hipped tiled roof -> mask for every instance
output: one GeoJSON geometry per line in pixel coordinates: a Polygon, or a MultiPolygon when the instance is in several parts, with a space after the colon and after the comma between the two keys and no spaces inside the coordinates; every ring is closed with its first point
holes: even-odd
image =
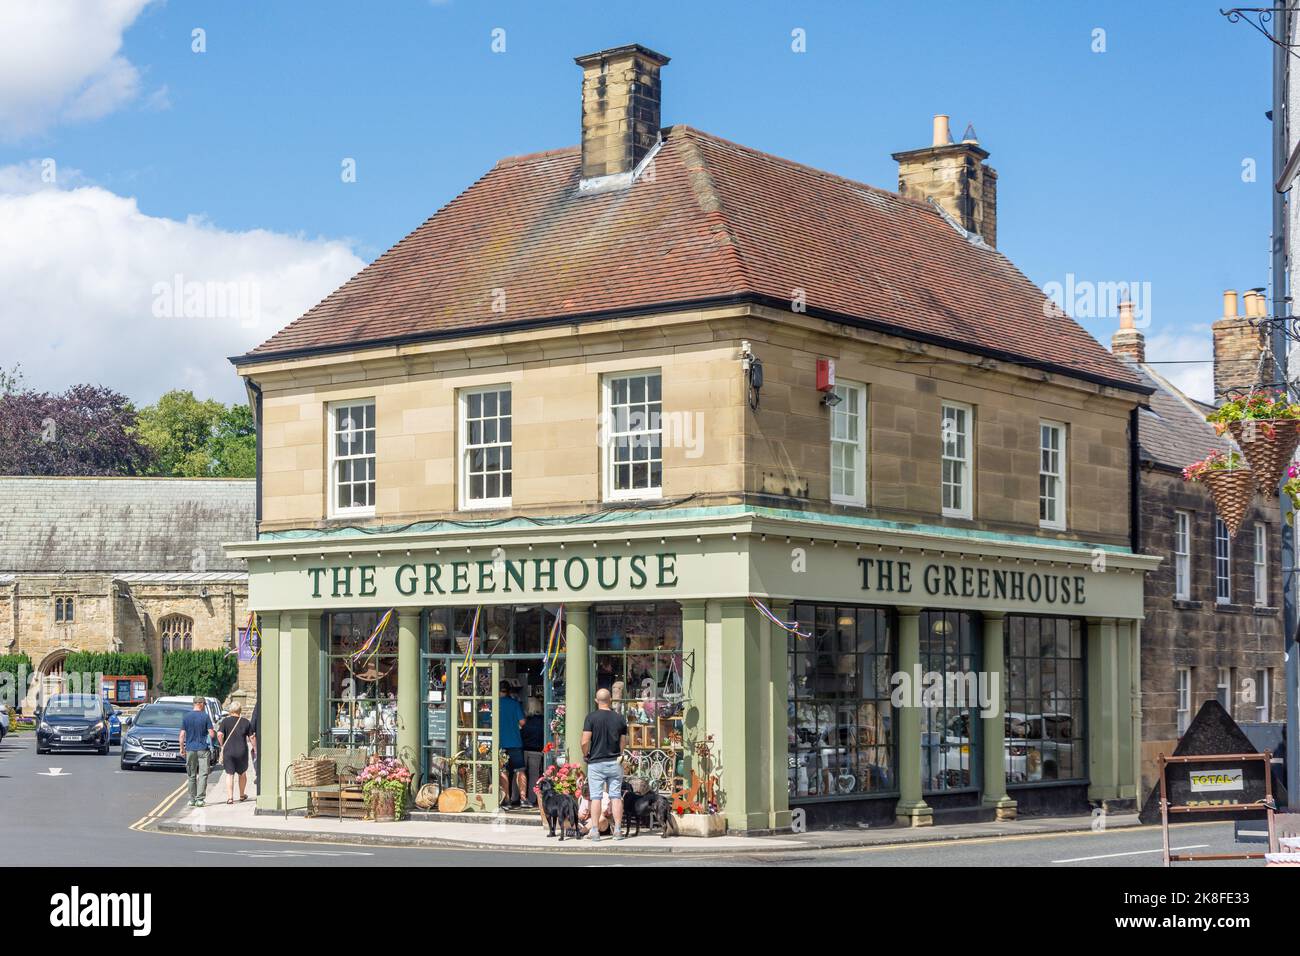
{"type": "Polygon", "coordinates": [[[933,206],[747,148],[685,126],[666,128],[652,170],[629,187],[594,193],[580,191],[579,150],[574,148],[501,160],[481,179],[326,299],[237,362],[394,340],[462,334],[735,297],[786,305],[802,290],[810,314],[873,326],[908,337],[1019,360],[1142,391],[1140,381],[1070,317],[1052,313],[1039,289],[997,251],[962,234],[933,206]]]}
{"type": "Polygon", "coordinates": [[[1141,459],[1164,467],[1180,469],[1203,459],[1213,450],[1229,452],[1233,447],[1228,440],[1217,435],[1213,427],[1204,417],[1211,409],[1187,396],[1148,365],[1123,360],[1154,392],[1150,395],[1148,406],[1139,411],[1139,444],[1141,459]]]}

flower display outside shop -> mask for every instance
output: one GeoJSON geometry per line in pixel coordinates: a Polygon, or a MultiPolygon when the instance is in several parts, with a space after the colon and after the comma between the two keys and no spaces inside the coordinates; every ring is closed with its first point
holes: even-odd
{"type": "Polygon", "coordinates": [[[1286,519],[1288,523],[1294,523],[1295,514],[1300,508],[1300,467],[1293,461],[1288,467],[1286,474],[1287,481],[1282,485],[1282,491],[1289,497],[1291,504],[1291,510],[1287,512],[1286,519]]]}
{"type": "Polygon", "coordinates": [[[1223,434],[1231,423],[1254,421],[1264,423],[1263,429],[1267,435],[1273,430],[1272,422],[1286,420],[1300,420],[1300,404],[1290,402],[1285,393],[1275,390],[1258,390],[1242,398],[1227,400],[1207,416],[1206,420],[1214,425],[1217,433],[1223,434]]]}
{"type": "Polygon", "coordinates": [[[372,815],[376,815],[376,804],[392,800],[394,819],[401,820],[404,815],[407,796],[413,778],[408,768],[400,761],[394,758],[382,758],[366,766],[357,776],[357,783],[361,785],[369,809],[372,815]]]}
{"type": "Polygon", "coordinates": [[[1220,451],[1212,451],[1203,459],[1185,467],[1182,474],[1185,481],[1198,482],[1204,481],[1209,472],[1240,469],[1246,467],[1246,463],[1240,454],[1235,451],[1226,454],[1220,451]]]}
{"type": "Polygon", "coordinates": [[[1184,468],[1182,477],[1187,481],[1205,483],[1210,489],[1217,512],[1225,524],[1229,537],[1236,537],[1255,492],[1256,474],[1246,463],[1238,452],[1213,451],[1207,457],[1184,468]]]}
{"type": "Polygon", "coordinates": [[[533,788],[534,794],[541,798],[540,785],[543,780],[551,781],[557,793],[575,796],[580,796],[584,775],[580,764],[567,763],[558,767],[554,766],[548,766],[533,788]]]}

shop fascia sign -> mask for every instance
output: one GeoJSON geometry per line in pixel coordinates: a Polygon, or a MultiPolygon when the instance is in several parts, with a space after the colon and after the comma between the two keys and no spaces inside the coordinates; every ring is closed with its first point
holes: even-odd
{"type": "Polygon", "coordinates": [[[1083,605],[1087,600],[1087,578],[1083,573],[1044,571],[1011,566],[983,567],[935,561],[916,562],[905,558],[861,557],[856,560],[860,570],[862,591],[901,595],[922,594],[928,597],[1007,601],[1060,606],[1083,605]]]}
{"type": "Polygon", "coordinates": [[[406,598],[470,595],[542,595],[563,590],[573,593],[627,589],[634,592],[672,590],[678,586],[677,553],[668,551],[625,555],[511,558],[498,555],[486,560],[457,560],[405,563],[393,567],[362,564],[308,566],[306,572],[311,599],[371,598],[395,595],[406,598]]]}

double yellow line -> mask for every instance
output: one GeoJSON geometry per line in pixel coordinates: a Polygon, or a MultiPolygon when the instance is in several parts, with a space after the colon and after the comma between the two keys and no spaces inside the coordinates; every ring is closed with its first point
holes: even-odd
{"type": "Polygon", "coordinates": [[[128,829],[138,831],[146,830],[158,819],[166,814],[188,790],[188,780],[166,796],[155,806],[136,822],[130,825],[128,829]]]}

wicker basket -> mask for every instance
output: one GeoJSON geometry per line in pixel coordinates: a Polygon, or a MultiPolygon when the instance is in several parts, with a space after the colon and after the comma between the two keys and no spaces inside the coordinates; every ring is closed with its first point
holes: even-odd
{"type": "Polygon", "coordinates": [[[424,810],[431,810],[437,806],[441,788],[437,783],[427,783],[420,787],[414,801],[417,807],[424,810]]]}
{"type": "Polygon", "coordinates": [[[1252,501],[1255,488],[1255,476],[1251,469],[1243,467],[1234,469],[1215,470],[1206,472],[1200,480],[1210,488],[1218,515],[1224,522],[1230,537],[1234,537],[1239,530],[1252,501]]]}
{"type": "Polygon", "coordinates": [[[1276,493],[1280,481],[1300,442],[1300,420],[1283,419],[1271,421],[1257,420],[1233,421],[1228,424],[1229,430],[1255,475],[1257,486],[1261,493],[1270,496],[1276,493]]]}
{"type": "Polygon", "coordinates": [[[322,786],[337,783],[336,765],[333,759],[323,758],[311,758],[301,754],[290,766],[291,781],[294,786],[322,786]]]}

